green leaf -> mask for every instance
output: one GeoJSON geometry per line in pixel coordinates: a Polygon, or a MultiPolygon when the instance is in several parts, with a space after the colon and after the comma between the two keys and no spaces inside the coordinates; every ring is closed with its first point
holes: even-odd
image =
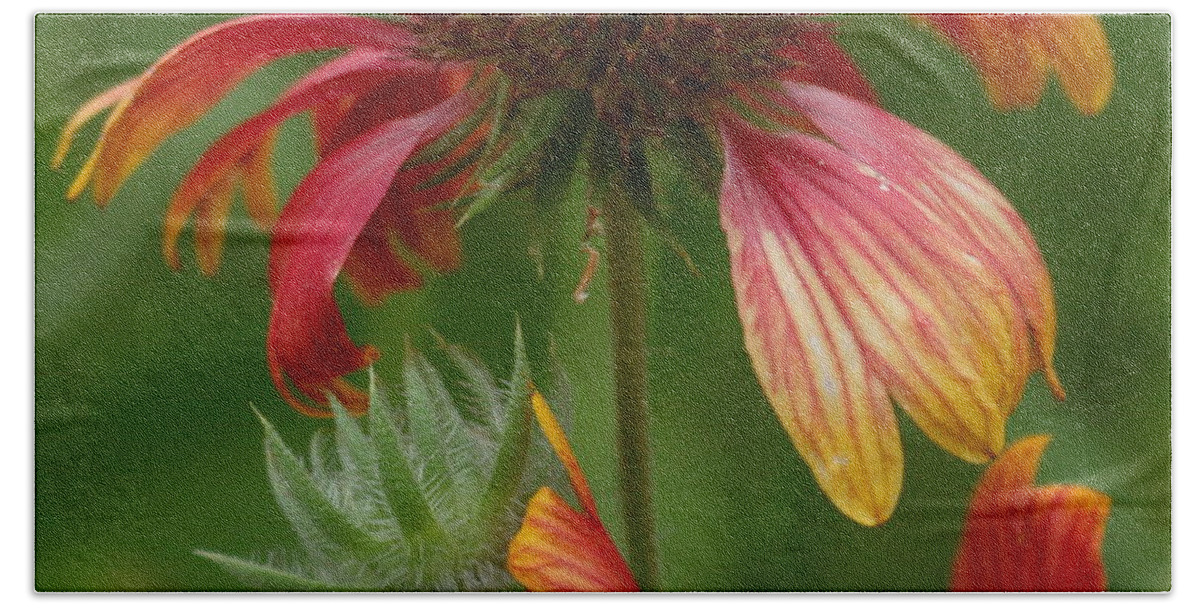
{"type": "Polygon", "coordinates": [[[302,464],[289,449],[269,421],[257,414],[265,432],[264,447],[269,477],[277,500],[282,510],[305,541],[309,550],[335,557],[341,555],[365,560],[384,549],[383,543],[350,520],[331,503],[329,498],[315,484],[302,464]]]}
{"type": "Polygon", "coordinates": [[[479,512],[487,527],[498,532],[526,469],[531,435],[531,411],[528,398],[528,392],[523,383],[529,375],[521,327],[518,320],[514,337],[513,374],[504,409],[499,415],[504,424],[499,448],[486,490],[480,501],[479,512]]]}
{"type": "Polygon", "coordinates": [[[218,553],[196,550],[195,554],[216,563],[250,587],[257,591],[332,591],[337,589],[302,574],[265,564],[250,561],[218,553]]]}
{"type": "Polygon", "coordinates": [[[441,538],[443,534],[428,505],[408,458],[401,449],[401,436],[397,429],[397,419],[383,391],[378,385],[372,368],[370,372],[370,398],[369,419],[370,437],[377,454],[383,491],[394,515],[407,537],[441,538]]]}
{"type": "Polygon", "coordinates": [[[503,429],[502,418],[504,394],[498,386],[492,373],[479,359],[459,346],[447,343],[439,337],[439,343],[446,354],[455,364],[465,379],[464,385],[471,398],[459,400],[459,409],[465,418],[482,426],[495,436],[503,429]]]}
{"type": "Polygon", "coordinates": [[[369,439],[356,422],[336,399],[330,396],[330,402],[334,415],[336,439],[336,446],[340,461],[347,475],[354,477],[375,477],[377,467],[377,458],[373,447],[369,439]]]}
{"type": "Polygon", "coordinates": [[[404,364],[405,389],[409,419],[409,432],[422,460],[421,480],[432,510],[445,524],[448,514],[465,512],[465,505],[473,504],[483,489],[479,464],[486,450],[493,447],[480,437],[471,433],[458,411],[440,376],[423,355],[408,346],[404,364]],[[451,502],[442,508],[444,501],[451,502]]]}

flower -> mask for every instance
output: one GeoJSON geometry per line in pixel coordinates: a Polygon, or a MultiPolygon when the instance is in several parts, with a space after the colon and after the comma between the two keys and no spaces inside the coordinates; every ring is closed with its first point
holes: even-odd
{"type": "Polygon", "coordinates": [[[532,393],[531,402],[539,425],[567,472],[571,484],[582,510],[573,509],[559,494],[549,487],[541,487],[529,502],[521,528],[513,538],[509,546],[508,569],[519,582],[531,591],[639,591],[629,568],[599,517],[594,499],[565,435],[542,395],[534,389],[532,393]]]}
{"type": "Polygon", "coordinates": [[[1088,487],[1067,485],[1033,486],[1043,452],[1050,440],[1050,436],[1041,435],[1025,438],[1013,444],[984,472],[968,508],[962,541],[953,568],[951,589],[957,591],[1103,591],[1107,584],[1101,548],[1111,503],[1109,496],[1088,487]]]}
{"type": "Polygon", "coordinates": [[[915,17],[944,36],[965,55],[979,72],[992,104],[1000,110],[1034,107],[1040,100],[1051,70],[1057,75],[1067,96],[1081,113],[1098,114],[1110,99],[1115,77],[1111,53],[1102,25],[1095,15],[1015,14],[932,14],[915,17]]]}
{"type": "MultiPolygon", "coordinates": [[[[1005,425],[1032,371],[1041,369],[1055,397],[1065,396],[1052,367],[1056,325],[1050,275],[1030,232],[1002,194],[975,167],[933,137],[877,107],[874,90],[834,39],[833,26],[797,16],[427,16],[394,23],[359,17],[288,15],[238,19],[199,33],[136,78],[84,105],[65,131],[58,161],[81,122],[112,105],[99,143],[70,191],[74,197],[88,182],[102,205],[154,146],[198,117],[247,74],[278,55],[318,49],[351,48],[298,83],[269,108],[216,142],[185,180],[167,213],[164,253],[174,267],[176,241],[189,215],[195,214],[200,269],[215,272],[232,191],[241,187],[251,216],[272,229],[269,281],[273,299],[266,351],[275,385],[303,413],[327,416],[328,393],[356,414],[367,408],[363,392],[343,379],[379,356],[350,338],[332,293],[341,273],[368,304],[421,284],[412,257],[441,272],[456,268],[460,255],[454,220],[472,215],[445,209],[476,188],[494,192],[574,171],[576,155],[588,153],[592,176],[625,193],[651,225],[660,225],[644,141],[676,128],[692,129],[697,148],[718,139],[725,158],[719,205],[747,352],[768,400],[824,492],[849,518],[869,526],[887,521],[898,500],[904,468],[893,400],[939,445],[967,462],[987,463],[1005,446],[1005,425]],[[321,158],[275,219],[267,165],[274,131],[283,119],[301,111],[312,111],[321,158]],[[538,112],[509,124],[527,105],[565,92],[585,100],[553,120],[538,112]],[[396,256],[393,239],[412,255],[396,256]]],[[[1034,104],[1052,67],[1081,111],[1099,112],[1112,89],[1112,58],[1098,21],[1093,16],[922,16],[975,62],[1002,110],[1034,104]]],[[[535,195],[564,190],[535,183],[535,195]]],[[[706,163],[682,159],[702,172],[706,163]]]]}
{"type": "Polygon", "coordinates": [[[331,289],[342,271],[366,303],[380,303],[389,292],[415,288],[423,281],[418,271],[393,250],[393,239],[435,270],[445,272],[458,267],[460,254],[453,213],[432,208],[462,193],[465,169],[431,186],[427,184],[461,159],[461,147],[432,162],[406,166],[416,150],[463,122],[478,107],[482,92],[463,90],[471,71],[459,63],[418,61],[410,55],[415,39],[408,30],[373,18],[331,15],[265,15],[237,19],[203,30],[172,50],[140,76],[112,88],[81,107],[65,128],[53,164],[62,163],[78,129],[105,108],[112,107],[94,150],[69,189],[68,198],[76,198],[89,184],[97,204],[106,205],[129,175],[163,140],[197,120],[245,77],[272,60],[289,54],[328,49],[350,49],[290,87],[272,106],[233,129],[209,148],[175,193],[165,217],[163,252],[170,267],[180,267],[176,244],[189,217],[195,216],[197,263],[206,274],[216,273],[234,190],[241,190],[250,217],[272,234],[269,276],[273,305],[267,340],[270,369],[278,390],[296,409],[313,416],[329,416],[328,393],[355,414],[365,411],[366,395],[341,377],[362,368],[379,356],[371,346],[357,346],[348,336],[331,289]],[[304,111],[312,112],[320,161],[291,196],[279,218],[269,166],[275,135],[283,120],[304,111]]]}

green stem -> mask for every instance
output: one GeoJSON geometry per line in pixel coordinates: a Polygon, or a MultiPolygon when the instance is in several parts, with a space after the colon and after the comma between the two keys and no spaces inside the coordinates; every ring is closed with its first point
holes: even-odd
{"type": "Polygon", "coordinates": [[[646,332],[647,318],[647,292],[642,241],[642,219],[622,186],[620,163],[612,164],[613,156],[599,151],[602,146],[596,146],[598,153],[593,156],[593,194],[603,211],[610,308],[616,405],[616,427],[618,462],[618,492],[625,524],[629,563],[640,587],[645,590],[656,590],[658,586],[658,570],[654,516],[651,492],[646,332]]]}

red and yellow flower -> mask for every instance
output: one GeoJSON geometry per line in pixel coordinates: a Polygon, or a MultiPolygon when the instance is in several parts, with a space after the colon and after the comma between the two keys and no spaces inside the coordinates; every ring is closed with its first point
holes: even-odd
{"type": "MultiPolygon", "coordinates": [[[[273,105],[217,141],[184,180],[167,211],[163,254],[178,267],[177,241],[193,216],[198,263],[204,272],[216,272],[233,194],[240,190],[250,216],[272,235],[268,274],[273,303],[266,351],[275,385],[295,408],[312,415],[326,415],[329,393],[356,413],[367,407],[362,392],[343,378],[374,361],[377,351],[350,339],[332,292],[341,274],[368,304],[423,282],[413,260],[440,272],[453,270],[461,259],[454,212],[445,207],[473,186],[469,173],[481,141],[498,133],[479,110],[497,99],[496,78],[509,83],[507,103],[565,90],[587,93],[592,121],[613,133],[622,163],[645,163],[638,141],[687,120],[720,141],[725,161],[719,201],[746,348],[768,400],[824,491],[847,516],[869,526],[886,521],[899,499],[903,465],[894,401],[940,446],[971,463],[989,462],[1005,445],[1005,425],[1032,371],[1042,370],[1055,396],[1064,396],[1052,366],[1056,327],[1051,278],[1031,234],[1006,198],[970,163],[930,135],[877,107],[873,89],[834,39],[834,28],[804,17],[630,16],[507,16],[429,17],[398,22],[334,15],[281,15],[236,19],[196,34],[139,76],[88,102],[68,124],[55,162],[61,161],[81,124],[111,106],[98,143],[69,191],[74,198],[88,186],[103,205],[160,142],[196,120],[250,73],[277,57],[305,51],[347,49],[286,91],[273,105]],[[320,159],[278,213],[268,165],[275,133],[283,120],[303,111],[312,114],[320,159]],[[431,160],[421,153],[448,139],[455,143],[431,160]]],[[[1008,109],[1036,104],[1051,71],[1084,113],[1102,110],[1113,84],[1112,58],[1098,20],[1087,16],[959,15],[921,17],[951,40],[977,66],[997,107],[1008,109]]],[[[627,167],[626,184],[645,184],[646,166],[627,167]]]]}
{"type": "Polygon", "coordinates": [[[463,150],[452,150],[445,158],[413,167],[405,166],[417,150],[463,121],[482,101],[481,91],[464,89],[471,70],[461,63],[420,61],[410,55],[416,38],[406,29],[373,18],[330,15],[269,15],[236,19],[204,30],[178,46],[140,76],[112,88],[81,108],[65,129],[54,164],[62,161],[79,126],[107,107],[112,107],[96,146],[67,193],[73,199],[90,186],[95,202],[105,206],[135,169],[164,139],[193,123],[241,81],[263,65],[285,55],[326,49],[351,49],[300,80],[267,109],[234,128],[210,147],[175,192],[165,217],[163,252],[169,266],[180,267],[176,244],[188,220],[194,216],[196,259],[204,273],[216,273],[234,192],[240,191],[250,217],[271,234],[269,281],[274,301],[266,345],[271,373],[281,394],[297,409],[310,415],[328,416],[327,395],[332,394],[353,413],[365,411],[366,395],[341,377],[366,366],[378,356],[373,347],[356,345],[349,337],[333,296],[333,283],[343,271],[358,294],[368,303],[380,303],[390,292],[420,287],[423,276],[392,249],[399,245],[439,272],[456,269],[461,255],[452,212],[434,208],[462,193],[464,175],[424,188],[424,182],[456,163],[463,150]],[[284,120],[302,112],[311,112],[321,160],[278,212],[270,166],[275,135],[284,120]]]}

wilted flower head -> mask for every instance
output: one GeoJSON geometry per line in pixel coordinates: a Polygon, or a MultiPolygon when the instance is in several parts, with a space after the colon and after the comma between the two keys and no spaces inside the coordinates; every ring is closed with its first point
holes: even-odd
{"type": "MultiPolygon", "coordinates": [[[[450,271],[460,263],[456,226],[487,208],[499,195],[529,186],[535,197],[554,198],[584,155],[593,177],[628,199],[650,225],[661,229],[663,209],[655,199],[646,148],[670,133],[686,133],[689,149],[673,160],[700,173],[722,171],[697,159],[725,155],[719,199],[747,350],[769,401],[823,489],[843,512],[864,525],[885,522],[896,504],[903,475],[893,400],[936,442],[965,460],[985,463],[1002,449],[1006,422],[1032,370],[1043,370],[1055,395],[1063,396],[1051,366],[1056,324],[1050,277],[1033,238],[1008,201],[971,164],[931,136],[876,106],[875,92],[834,38],[835,23],[804,16],[635,15],[421,16],[394,21],[327,15],[281,15],[237,19],[196,34],[141,75],[85,104],[65,131],[58,161],[81,123],[111,105],[99,143],[70,190],[74,197],[90,182],[97,202],[104,203],[160,141],[195,120],[247,75],[277,56],[313,50],[349,49],[291,87],[276,103],[220,139],[186,178],[167,213],[164,253],[172,266],[181,229],[193,214],[198,263],[207,272],[215,271],[232,194],[240,188],[251,216],[272,233],[269,275],[273,303],[266,351],[276,386],[295,408],[311,415],[329,415],[328,394],[357,414],[366,409],[365,394],[344,379],[380,355],[349,338],[332,289],[342,273],[368,304],[422,283],[422,271],[450,271]],[[273,134],[284,117],[310,111],[321,157],[276,218],[268,167],[273,134]]],[[[1077,105],[1089,114],[1103,109],[1112,87],[1111,58],[1098,20],[1040,16],[925,17],[976,64],[999,108],[1032,106],[1053,70],[1077,105]],[[1013,49],[1027,62],[1016,73],[1003,72],[995,59],[1013,49]]]]}

